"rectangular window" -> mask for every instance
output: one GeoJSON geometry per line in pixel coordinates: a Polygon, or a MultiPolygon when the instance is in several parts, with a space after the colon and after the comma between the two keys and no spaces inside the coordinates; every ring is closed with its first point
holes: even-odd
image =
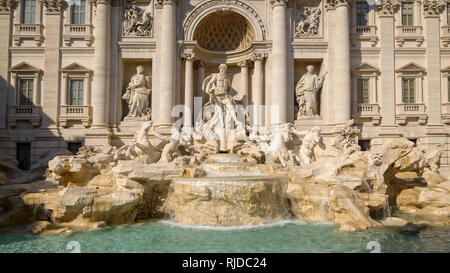
{"type": "Polygon", "coordinates": [[[369,79],[359,79],[357,80],[358,98],[358,103],[369,103],[369,79]]]}
{"type": "Polygon", "coordinates": [[[74,2],[73,0],[72,17],[72,24],[85,24],[86,3],[86,1],[84,0],[75,0],[74,2]]]}
{"type": "Polygon", "coordinates": [[[18,162],[18,167],[23,170],[27,170],[30,168],[31,150],[31,144],[29,143],[16,143],[16,158],[18,162]]]}
{"type": "Polygon", "coordinates": [[[357,25],[360,26],[367,26],[368,24],[368,20],[369,6],[367,2],[356,2],[356,13],[357,25]]]}
{"type": "Polygon", "coordinates": [[[412,2],[403,2],[402,5],[402,25],[407,26],[411,26],[415,23],[413,21],[414,7],[414,3],[412,2]]]}
{"type": "Polygon", "coordinates": [[[403,81],[403,89],[402,91],[403,103],[415,103],[415,79],[413,78],[404,78],[403,81]]]}
{"type": "Polygon", "coordinates": [[[83,94],[84,80],[71,80],[70,83],[70,105],[83,105],[83,94]]]}
{"type": "Polygon", "coordinates": [[[370,149],[371,144],[369,143],[372,141],[368,140],[364,140],[360,139],[358,140],[358,144],[361,148],[361,151],[369,151],[370,149]]]}
{"type": "Polygon", "coordinates": [[[22,24],[35,24],[36,14],[36,0],[24,0],[23,5],[23,9],[22,24]]]}
{"type": "Polygon", "coordinates": [[[19,105],[33,105],[33,84],[34,80],[32,79],[20,79],[19,82],[19,105]]]}

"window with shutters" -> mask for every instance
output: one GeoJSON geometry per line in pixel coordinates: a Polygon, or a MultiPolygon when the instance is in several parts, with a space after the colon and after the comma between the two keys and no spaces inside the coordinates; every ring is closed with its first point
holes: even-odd
{"type": "Polygon", "coordinates": [[[414,3],[412,2],[403,2],[401,7],[402,17],[402,25],[407,26],[413,26],[414,22],[413,23],[414,7],[414,3]]]}
{"type": "Polygon", "coordinates": [[[416,102],[415,89],[415,78],[403,78],[402,91],[403,104],[404,103],[414,103],[416,102]]]}
{"type": "Polygon", "coordinates": [[[357,89],[358,95],[357,102],[360,103],[370,103],[369,95],[370,95],[369,85],[369,81],[371,81],[367,78],[362,78],[357,80],[357,89]]]}
{"type": "Polygon", "coordinates": [[[18,99],[19,105],[33,105],[33,86],[34,80],[32,79],[19,79],[19,97],[18,99]]]}
{"type": "Polygon", "coordinates": [[[35,24],[36,22],[36,0],[24,0],[23,4],[22,15],[22,24],[35,24]]]}
{"type": "Polygon", "coordinates": [[[368,20],[369,6],[367,2],[356,2],[356,17],[357,25],[360,26],[367,26],[368,24],[368,20]]]}

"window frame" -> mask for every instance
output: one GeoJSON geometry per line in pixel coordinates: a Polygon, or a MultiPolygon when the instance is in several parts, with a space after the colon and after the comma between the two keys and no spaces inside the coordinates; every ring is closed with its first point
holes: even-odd
{"type": "Polygon", "coordinates": [[[405,2],[401,2],[401,22],[402,26],[414,26],[414,19],[415,21],[414,14],[414,2],[406,1],[405,2]],[[410,11],[410,13],[406,13],[406,11],[410,11]],[[404,7],[409,6],[407,9],[404,7]]]}
{"type": "Polygon", "coordinates": [[[72,6],[71,9],[71,22],[69,22],[73,25],[85,25],[86,23],[87,7],[86,3],[87,4],[85,0],[76,0],[72,6]],[[79,22],[75,22],[75,19],[79,20],[77,21],[79,22]],[[82,19],[84,20],[81,20],[81,15],[83,16],[82,19]],[[77,3],[80,3],[80,5],[77,5],[77,3]]]}
{"type": "Polygon", "coordinates": [[[367,2],[359,1],[357,1],[355,5],[356,22],[355,22],[357,26],[368,26],[369,24],[369,19],[370,7],[367,2]],[[358,7],[359,6],[363,5],[367,8],[366,13],[360,13],[357,11],[363,10],[358,7]],[[362,15],[364,19],[364,24],[360,24],[359,18],[360,20],[361,16],[362,15]]]}
{"type": "Polygon", "coordinates": [[[22,5],[23,5],[21,11],[21,24],[36,24],[37,14],[37,6],[38,4],[36,0],[23,0],[22,5]],[[27,7],[26,3],[31,3],[31,6],[29,11],[27,8],[27,7]],[[30,17],[27,17],[27,15],[30,15],[30,17]],[[26,19],[29,18],[29,20],[26,19]]]}
{"type": "Polygon", "coordinates": [[[33,101],[35,89],[34,91],[35,82],[34,81],[36,80],[35,77],[28,76],[22,76],[17,79],[17,86],[18,84],[17,90],[18,90],[17,94],[16,103],[18,105],[24,106],[29,105],[35,105],[35,102],[33,101]],[[23,96],[23,90],[22,86],[23,82],[28,82],[27,87],[28,87],[26,91],[28,96],[23,96]],[[22,103],[22,98],[25,97],[26,99],[29,103],[22,103]]]}
{"type": "Polygon", "coordinates": [[[68,90],[69,94],[68,95],[68,105],[75,106],[83,106],[84,104],[85,78],[77,77],[70,77],[69,75],[69,86],[68,90]],[[73,83],[77,81],[77,85],[78,85],[76,90],[73,89],[73,83]],[[74,98],[74,91],[76,91],[78,95],[74,98]],[[77,104],[74,104],[74,99],[77,101],[77,104]]]}
{"type": "Polygon", "coordinates": [[[409,76],[403,76],[402,79],[402,103],[405,104],[414,104],[418,103],[417,100],[417,77],[409,76]],[[409,82],[407,90],[406,90],[405,85],[405,81],[407,81],[409,82]],[[413,95],[413,101],[411,101],[411,94],[414,94],[413,95]],[[405,91],[408,91],[407,92],[405,97],[405,91]],[[411,86],[414,89],[412,90],[411,90],[411,86]],[[410,83],[412,80],[412,86],[410,83]],[[405,99],[405,98],[407,98],[406,102],[405,99]]]}
{"type": "Polygon", "coordinates": [[[360,104],[370,104],[371,102],[371,79],[368,77],[359,77],[356,79],[357,99],[357,103],[360,104]],[[360,90],[361,84],[360,86],[360,82],[366,83],[367,85],[366,89],[367,93],[368,94],[364,94],[364,86],[362,86],[362,90],[360,90]],[[367,101],[364,100],[367,99],[367,101]],[[362,93],[362,97],[361,95],[362,93]]]}

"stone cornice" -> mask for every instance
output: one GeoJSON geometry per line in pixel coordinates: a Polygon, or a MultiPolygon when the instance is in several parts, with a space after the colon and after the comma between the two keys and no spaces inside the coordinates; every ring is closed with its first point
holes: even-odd
{"type": "Polygon", "coordinates": [[[3,14],[10,15],[12,11],[15,6],[16,2],[16,0],[0,0],[0,14],[3,14]]]}
{"type": "Polygon", "coordinates": [[[395,12],[395,11],[399,6],[399,2],[395,0],[381,0],[381,5],[378,5],[378,13],[379,11],[380,15],[387,16],[393,16],[395,12]]]}
{"type": "Polygon", "coordinates": [[[440,0],[432,0],[434,1],[428,0],[424,0],[423,3],[423,9],[424,15],[425,17],[432,16],[439,16],[440,14],[443,10],[445,6],[445,2],[440,0]]]}
{"type": "Polygon", "coordinates": [[[62,9],[64,8],[65,2],[64,0],[43,0],[43,2],[45,9],[45,13],[48,14],[61,14],[62,9]]]}
{"type": "Polygon", "coordinates": [[[273,7],[281,5],[286,7],[288,2],[288,0],[270,0],[270,3],[272,6],[273,7]]]}
{"type": "Polygon", "coordinates": [[[155,5],[156,8],[160,9],[165,5],[167,4],[172,5],[176,5],[178,4],[178,0],[156,0],[155,5]]]}

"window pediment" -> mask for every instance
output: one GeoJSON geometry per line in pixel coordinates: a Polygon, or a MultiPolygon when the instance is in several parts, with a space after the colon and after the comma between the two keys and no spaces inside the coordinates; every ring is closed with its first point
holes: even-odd
{"type": "Polygon", "coordinates": [[[64,73],[90,73],[93,71],[75,62],[61,69],[63,70],[60,70],[64,73]]]}
{"type": "Polygon", "coordinates": [[[410,63],[396,70],[397,73],[410,74],[414,74],[425,73],[426,71],[427,70],[423,67],[413,62],[410,63]]]}
{"type": "Polygon", "coordinates": [[[368,63],[365,62],[351,70],[355,74],[368,74],[379,73],[379,69],[368,63]]]}
{"type": "Polygon", "coordinates": [[[41,69],[38,68],[25,62],[22,62],[10,68],[10,71],[14,73],[37,73],[41,72],[41,69]]]}

